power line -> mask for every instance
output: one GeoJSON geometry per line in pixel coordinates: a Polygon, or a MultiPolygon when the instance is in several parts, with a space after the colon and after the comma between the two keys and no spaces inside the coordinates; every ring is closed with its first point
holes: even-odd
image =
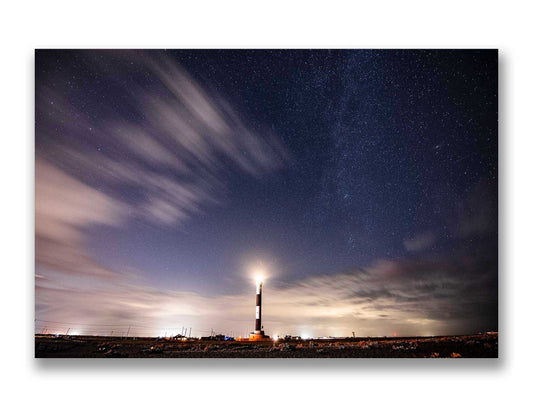
{"type": "MultiPolygon", "coordinates": [[[[71,331],[75,327],[79,326],[88,327],[83,329],[83,333],[101,333],[110,327],[114,328],[112,332],[124,334],[128,336],[130,332],[135,335],[142,334],[154,334],[154,330],[164,330],[168,331],[179,332],[180,328],[178,327],[160,327],[137,325],[104,324],[92,324],[86,323],[66,322],[46,320],[35,319],[36,325],[41,325],[41,323],[46,323],[40,327],[41,333],[48,331],[61,329],[64,330],[68,328],[67,332],[71,331]]],[[[210,332],[209,330],[197,329],[195,331],[199,333],[206,333],[210,332]]],[[[187,330],[185,327],[185,335],[189,334],[191,337],[192,327],[187,330]]],[[[181,327],[182,336],[184,334],[184,327],[181,327]]]]}
{"type": "Polygon", "coordinates": [[[74,325],[93,326],[109,326],[118,327],[122,326],[126,327],[130,325],[105,324],[91,324],[72,322],[62,322],[56,321],[42,320],[36,319],[36,321],[41,322],[52,323],[70,325],[68,324],[74,325]]]}
{"type": "MultiPolygon", "coordinates": [[[[70,332],[79,330],[84,335],[101,335],[106,336],[111,329],[111,336],[114,334],[120,336],[140,336],[153,337],[158,336],[165,331],[165,338],[169,334],[172,336],[178,335],[181,329],[181,336],[192,337],[192,327],[158,327],[141,325],[123,324],[106,324],[84,323],[58,321],[35,319],[35,332],[40,331],[41,334],[49,332],[62,332],[66,331],[66,336],[70,332]]],[[[217,332],[224,332],[224,330],[204,329],[199,329],[195,328],[196,335],[202,336],[207,335],[213,336],[217,332]]]]}
{"type": "Polygon", "coordinates": [[[145,326],[141,325],[121,324],[90,324],[86,323],[68,322],[64,322],[45,320],[35,319],[36,322],[41,322],[58,324],[63,325],[85,326],[106,327],[121,327],[126,328],[131,326],[132,327],[152,329],[163,329],[172,330],[181,329],[178,327],[163,327],[145,326]]]}

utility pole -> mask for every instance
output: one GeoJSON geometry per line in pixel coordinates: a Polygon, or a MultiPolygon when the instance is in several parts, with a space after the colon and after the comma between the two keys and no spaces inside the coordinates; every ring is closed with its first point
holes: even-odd
{"type": "Polygon", "coordinates": [[[131,326],[129,326],[128,329],[126,336],[127,337],[128,337],[130,330],[131,326]]]}
{"type": "Polygon", "coordinates": [[[68,334],[71,328],[68,328],[68,329],[65,335],[68,336],[68,334]]]}

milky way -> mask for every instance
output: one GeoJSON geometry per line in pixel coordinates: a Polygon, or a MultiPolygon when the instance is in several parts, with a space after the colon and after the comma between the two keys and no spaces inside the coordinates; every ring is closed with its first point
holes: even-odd
{"type": "Polygon", "coordinates": [[[214,330],[244,334],[253,327],[254,310],[250,269],[259,262],[269,270],[264,299],[264,326],[270,334],[349,335],[353,331],[366,335],[465,333],[498,329],[498,118],[498,59],[496,50],[253,50],[101,51],[39,50],[36,54],[36,305],[37,329],[59,330],[76,322],[78,331],[103,332],[105,326],[138,326],[138,334],[159,332],[161,328],[191,326],[198,334],[214,330]]]}

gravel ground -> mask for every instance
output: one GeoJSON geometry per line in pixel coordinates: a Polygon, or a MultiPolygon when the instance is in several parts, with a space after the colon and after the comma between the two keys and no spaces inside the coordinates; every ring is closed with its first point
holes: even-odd
{"type": "Polygon", "coordinates": [[[182,341],[153,338],[128,338],[106,337],[35,335],[35,357],[40,358],[201,358],[498,358],[498,334],[478,334],[476,335],[436,337],[426,338],[355,338],[293,341],[247,342],[226,341],[222,342],[193,340],[189,341],[182,341]]]}

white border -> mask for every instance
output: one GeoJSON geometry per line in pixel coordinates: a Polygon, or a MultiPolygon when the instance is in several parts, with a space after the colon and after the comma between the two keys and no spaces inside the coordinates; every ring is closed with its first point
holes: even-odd
{"type": "Polygon", "coordinates": [[[406,405],[502,405],[527,399],[531,364],[531,307],[532,267],[530,249],[532,223],[531,164],[532,139],[530,130],[532,77],[530,13],[525,2],[513,4],[490,1],[447,1],[440,4],[424,1],[357,2],[305,2],[273,1],[261,3],[248,1],[190,2],[90,1],[92,2],[49,1],[3,4],[2,39],[2,187],[2,304],[3,398],[9,404],[41,406],[71,404],[82,406],[109,405],[242,405],[406,405]],[[173,361],[34,361],[33,356],[33,138],[33,49],[42,47],[129,48],[211,48],[226,47],[339,48],[500,48],[500,361],[419,360],[415,361],[353,360],[329,361],[290,360],[222,361],[213,360],[173,361]]]}

